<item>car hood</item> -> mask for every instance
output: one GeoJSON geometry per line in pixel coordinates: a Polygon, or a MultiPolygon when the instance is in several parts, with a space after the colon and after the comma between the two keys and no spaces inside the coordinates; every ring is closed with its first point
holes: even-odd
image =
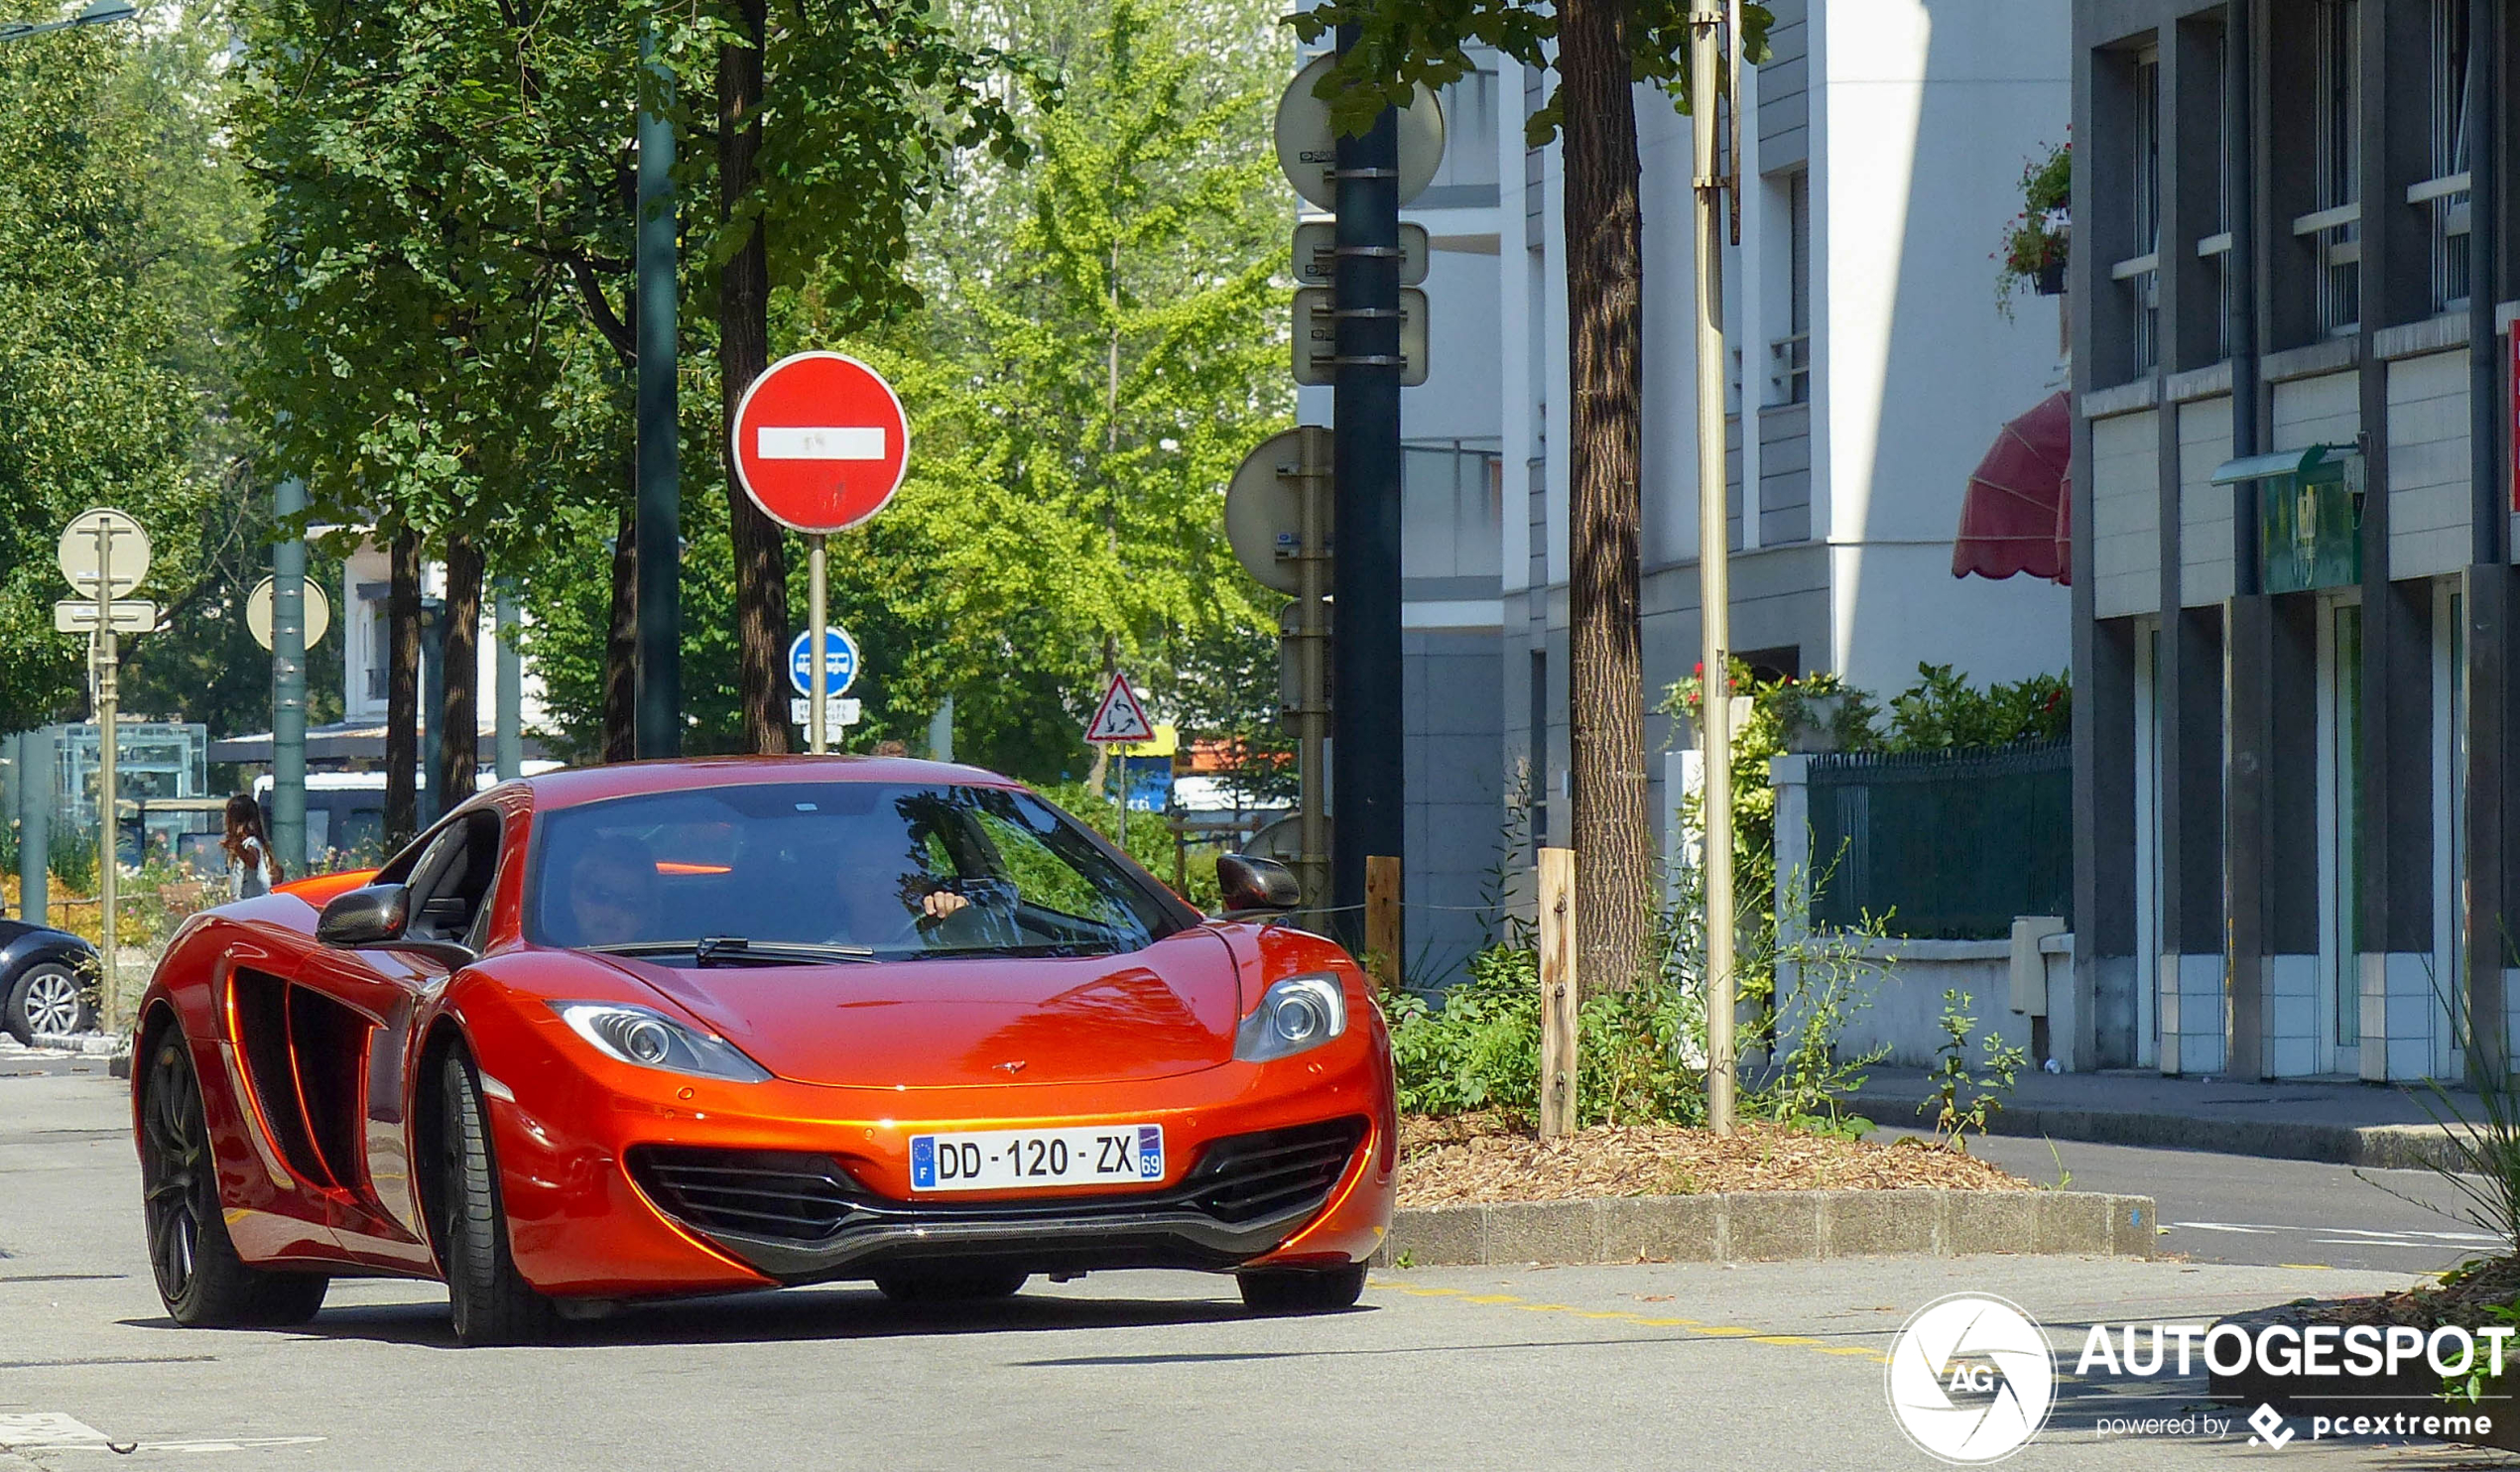
{"type": "Polygon", "coordinates": [[[823,965],[676,968],[606,956],[716,1030],[777,1076],[801,1083],[888,1088],[1115,1082],[1159,1078],[1228,1062],[1241,1010],[1236,964],[1224,940],[1211,931],[1194,927],[1125,955],[1070,958],[984,957],[823,965]]]}

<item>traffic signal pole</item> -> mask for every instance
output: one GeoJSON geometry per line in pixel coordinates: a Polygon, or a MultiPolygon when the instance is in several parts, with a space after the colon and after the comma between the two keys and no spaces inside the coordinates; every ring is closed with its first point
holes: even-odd
{"type": "MultiPolygon", "coordinates": [[[[1333,632],[1331,898],[1337,934],[1361,947],[1368,855],[1399,856],[1404,852],[1401,592],[1401,406],[1399,190],[1396,113],[1386,106],[1365,134],[1336,138],[1335,317],[1333,467],[1335,544],[1332,570],[1333,632]]],[[[1337,32],[1341,52],[1355,44],[1355,26],[1337,32]]]]}

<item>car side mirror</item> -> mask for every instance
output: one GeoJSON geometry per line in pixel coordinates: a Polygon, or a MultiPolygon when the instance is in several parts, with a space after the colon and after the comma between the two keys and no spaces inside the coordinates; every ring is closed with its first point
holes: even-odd
{"type": "Polygon", "coordinates": [[[1257,911],[1285,912],[1298,908],[1302,903],[1300,885],[1291,871],[1283,864],[1264,857],[1226,853],[1217,858],[1217,872],[1223,908],[1228,916],[1257,911]]]}
{"type": "Polygon", "coordinates": [[[477,958],[469,948],[455,941],[414,937],[408,934],[412,918],[409,888],[402,884],[373,884],[343,893],[326,904],[318,916],[315,934],[319,943],[342,949],[381,949],[431,956],[453,970],[477,958]]]}
{"type": "Polygon", "coordinates": [[[410,898],[407,886],[388,882],[350,890],[327,902],[318,916],[315,932],[318,941],[329,946],[354,949],[386,946],[403,937],[410,919],[410,898]]]}

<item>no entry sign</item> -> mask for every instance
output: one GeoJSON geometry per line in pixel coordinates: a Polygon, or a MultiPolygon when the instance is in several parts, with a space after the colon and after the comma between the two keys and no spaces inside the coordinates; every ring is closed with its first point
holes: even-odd
{"type": "Polygon", "coordinates": [[[737,407],[732,437],[738,476],[750,498],[767,514],[788,527],[811,534],[837,533],[862,523],[880,511],[902,483],[907,465],[907,423],[901,403],[889,385],[869,367],[840,353],[818,351],[795,354],[772,365],[748,389],[737,407]]]}

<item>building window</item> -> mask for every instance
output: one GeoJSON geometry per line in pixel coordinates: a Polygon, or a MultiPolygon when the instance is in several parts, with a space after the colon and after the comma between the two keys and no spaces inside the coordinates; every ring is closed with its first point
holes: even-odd
{"type": "Polygon", "coordinates": [[[1770,341],[1771,381],[1780,404],[1809,404],[1811,396],[1812,337],[1811,209],[1808,169],[1789,174],[1784,181],[1788,233],[1788,333],[1770,341]]]}
{"type": "Polygon", "coordinates": [[[2159,364],[2159,316],[2160,120],[2159,61],[2157,52],[2147,51],[2137,58],[2132,73],[2130,185],[2129,217],[2138,254],[2111,270],[2130,297],[2130,378],[2152,373],[2159,364]]]}
{"type": "Polygon", "coordinates": [[[1480,69],[1467,72],[1443,87],[1440,98],[1448,143],[1432,186],[1494,187],[1500,184],[1497,153],[1499,85],[1496,71],[1480,69]]]}
{"type": "Polygon", "coordinates": [[[2314,13],[2318,91],[2314,124],[2317,210],[2295,220],[2295,233],[2314,237],[2318,260],[2316,303],[2320,329],[2332,336],[2354,332],[2359,319],[2358,265],[2359,181],[2357,125],[2358,0],[2317,0],[2314,13]]]}
{"type": "Polygon", "coordinates": [[[2468,296],[2468,161],[2465,123],[2468,79],[2468,9],[2466,0],[2432,0],[2430,39],[2430,179],[2409,188],[2407,198],[2428,216],[2432,309],[2438,313],[2465,307],[2468,296]]]}

